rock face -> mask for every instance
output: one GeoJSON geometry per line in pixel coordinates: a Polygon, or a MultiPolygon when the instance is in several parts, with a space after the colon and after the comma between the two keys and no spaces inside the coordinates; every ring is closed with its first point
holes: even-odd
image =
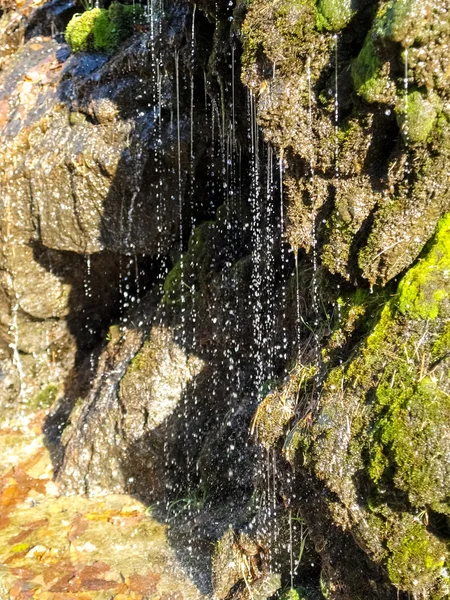
{"type": "MultiPolygon", "coordinates": [[[[52,14],[56,5],[51,3],[35,10],[6,7],[2,19],[8,23],[20,23],[20,31],[26,42],[4,63],[1,75],[1,110],[2,138],[1,161],[2,201],[1,340],[5,401],[14,401],[18,393],[27,401],[49,382],[62,385],[72,366],[103,336],[110,322],[117,318],[120,303],[127,305],[121,286],[131,267],[134,271],[155,258],[158,262],[171,251],[180,228],[179,199],[187,195],[187,170],[194,172],[208,142],[208,132],[203,131],[201,112],[197,111],[196,161],[190,160],[188,113],[189,98],[184,89],[188,75],[183,58],[178,58],[179,122],[174,121],[176,92],[174,50],[168,45],[155,57],[156,37],[147,33],[132,40],[112,57],[103,54],[70,56],[66,44],[48,36],[50,25],[63,27],[73,13],[72,4],[59,7],[63,24],[52,14]],[[33,364],[41,365],[37,379],[33,364]]],[[[176,6],[164,23],[181,34],[187,12],[176,6]]],[[[187,222],[208,210],[200,191],[194,211],[182,215],[187,222]]],[[[141,279],[141,293],[148,279],[144,268],[141,279]]],[[[134,277],[130,285],[129,299],[136,284],[134,277]]],[[[10,30],[6,28],[3,39],[6,45],[10,30]]]]}
{"type": "Polygon", "coordinates": [[[154,0],[145,12],[115,4],[74,17],[73,3],[56,0],[41,5],[0,4],[0,172],[2,245],[0,251],[0,365],[2,414],[48,404],[47,439],[61,485],[70,493],[127,492],[158,506],[172,525],[179,553],[190,561],[224,534],[214,553],[212,581],[218,598],[266,598],[280,585],[293,587],[285,598],[352,600],[386,598],[445,599],[449,594],[449,507],[450,241],[448,47],[449,25],[447,0],[332,0],[172,3],[164,9],[154,0]],[[70,21],[67,36],[72,53],[60,34],[70,21]]]}
{"type": "Polygon", "coordinates": [[[253,425],[262,444],[279,450],[293,464],[297,503],[321,552],[322,578],[329,598],[395,597],[394,588],[418,598],[445,598],[448,594],[448,492],[446,460],[449,451],[446,412],[448,396],[448,241],[448,98],[445,84],[443,40],[448,40],[449,23],[443,3],[393,2],[284,2],[250,5],[243,24],[243,80],[258,95],[259,120],[267,138],[287,160],[288,235],[292,245],[304,248],[318,268],[312,302],[316,301],[317,342],[321,355],[299,362],[286,383],[280,385],[260,404],[253,425]],[[321,325],[328,312],[318,307],[334,302],[334,324],[331,332],[321,325]]]}

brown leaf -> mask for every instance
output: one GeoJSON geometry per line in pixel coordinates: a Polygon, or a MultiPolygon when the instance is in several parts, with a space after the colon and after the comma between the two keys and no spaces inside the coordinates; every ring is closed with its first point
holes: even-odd
{"type": "Polygon", "coordinates": [[[147,575],[142,575],[135,573],[128,578],[128,585],[130,590],[142,593],[154,593],[160,580],[160,574],[148,572],[147,575]]]}
{"type": "Polygon", "coordinates": [[[80,582],[80,586],[82,590],[87,590],[91,591],[98,590],[106,590],[110,589],[117,588],[119,584],[118,582],[102,580],[100,579],[87,579],[80,582]]]}
{"type": "Polygon", "coordinates": [[[9,544],[13,545],[21,542],[25,539],[32,533],[32,529],[25,529],[15,536],[14,536],[8,540],[8,544],[9,544]]]}
{"type": "Polygon", "coordinates": [[[15,567],[17,568],[12,568],[10,569],[11,573],[17,577],[19,577],[23,580],[25,581],[33,579],[36,575],[36,573],[30,569],[29,568],[21,567],[15,567]]]}
{"type": "Polygon", "coordinates": [[[32,489],[39,493],[45,494],[45,488],[46,480],[34,478],[28,475],[22,468],[18,467],[14,469],[14,477],[17,482],[20,486],[29,490],[32,489]]]}
{"type": "Polygon", "coordinates": [[[24,501],[28,495],[29,489],[22,487],[18,485],[14,482],[6,487],[3,491],[0,498],[0,505],[6,508],[11,508],[24,501]]]}
{"type": "Polygon", "coordinates": [[[25,557],[29,550],[29,545],[27,548],[22,551],[18,552],[15,552],[3,561],[5,565],[6,564],[9,564],[17,560],[25,557]]]}
{"type": "Polygon", "coordinates": [[[88,528],[89,524],[83,515],[79,514],[73,519],[71,526],[68,536],[70,542],[72,542],[82,535],[88,528]]]}
{"type": "Polygon", "coordinates": [[[10,518],[6,516],[2,515],[0,515],[0,530],[4,529],[5,528],[9,525],[10,521],[10,518]]]}
{"type": "Polygon", "coordinates": [[[12,600],[16,599],[19,595],[21,591],[22,587],[22,583],[20,582],[16,582],[9,592],[10,598],[12,600]]]}
{"type": "Polygon", "coordinates": [[[97,577],[101,575],[110,570],[110,568],[108,564],[99,561],[95,561],[92,565],[85,566],[81,570],[77,571],[77,575],[82,579],[92,579],[97,577]]]}
{"type": "Polygon", "coordinates": [[[49,592],[75,592],[79,591],[79,587],[80,581],[78,577],[73,572],[64,576],[60,579],[50,588],[49,592]]]}
{"type": "Polygon", "coordinates": [[[55,564],[50,565],[44,570],[43,575],[44,583],[47,585],[68,575],[74,576],[75,572],[75,569],[70,561],[66,559],[64,559],[59,562],[55,564]]]}
{"type": "Polygon", "coordinates": [[[45,451],[45,448],[41,447],[41,448],[37,449],[35,453],[25,461],[21,463],[20,464],[20,470],[24,472],[34,467],[39,461],[42,457],[45,451]]]}

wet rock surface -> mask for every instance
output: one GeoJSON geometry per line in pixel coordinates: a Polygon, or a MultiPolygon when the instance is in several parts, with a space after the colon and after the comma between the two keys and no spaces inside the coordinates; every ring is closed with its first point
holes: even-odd
{"type": "MultiPolygon", "coordinates": [[[[92,35],[85,46],[67,45],[61,33],[79,6],[55,0],[0,4],[0,211],[2,243],[0,256],[0,440],[4,441],[0,526],[5,594],[18,598],[196,598],[212,592],[224,600],[264,599],[275,593],[284,600],[407,598],[442,600],[449,595],[448,517],[449,273],[448,9],[446,0],[370,2],[312,1],[170,3],[163,12],[157,0],[111,44],[92,35]]],[[[93,15],[117,14],[126,9],[106,6],[93,15]]]]}

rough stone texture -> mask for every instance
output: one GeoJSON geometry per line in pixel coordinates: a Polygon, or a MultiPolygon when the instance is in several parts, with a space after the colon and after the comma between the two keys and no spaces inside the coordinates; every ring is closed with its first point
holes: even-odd
{"type": "MultiPolygon", "coordinates": [[[[179,202],[188,192],[189,173],[196,170],[200,161],[190,159],[188,112],[190,97],[187,91],[189,57],[179,55],[179,129],[176,122],[175,44],[180,43],[187,9],[176,5],[168,12],[158,40],[148,31],[129,40],[113,57],[98,53],[71,56],[61,37],[49,36],[63,30],[74,11],[72,3],[55,0],[44,5],[5,6],[2,10],[5,29],[0,31],[4,54],[0,76],[0,125],[2,133],[0,180],[2,199],[0,210],[2,245],[0,260],[1,299],[0,338],[3,377],[9,383],[3,387],[5,402],[13,401],[18,392],[26,401],[51,382],[57,382],[63,392],[64,380],[74,365],[101,336],[118,311],[120,279],[129,267],[123,256],[146,255],[143,261],[168,255],[180,231],[179,202]],[[158,66],[155,53],[168,28],[178,33],[158,53],[158,66]],[[34,372],[31,366],[34,360],[48,368],[34,372]],[[11,41],[12,24],[17,22],[17,41],[11,41]]],[[[197,109],[195,156],[202,157],[209,134],[202,129],[203,117],[197,109]]],[[[188,222],[207,209],[201,191],[195,207],[182,216],[188,222]]]]}
{"type": "MultiPolygon", "coordinates": [[[[49,36],[56,1],[19,18],[14,6],[2,7],[0,35],[10,44],[1,57],[0,125],[5,142],[1,149],[0,353],[2,409],[15,410],[20,399],[51,404],[45,432],[61,485],[69,492],[126,491],[162,506],[190,553],[192,540],[209,547],[232,525],[228,556],[241,562],[219,586],[222,598],[265,597],[275,589],[265,583],[262,554],[280,570],[283,585],[290,585],[288,547],[300,548],[307,535],[317,550],[295,570],[295,584],[334,600],[395,599],[398,594],[442,600],[449,595],[448,565],[449,343],[449,213],[448,0],[414,1],[281,0],[230,4],[205,0],[196,5],[197,41],[189,39],[194,10],[185,3],[170,5],[156,37],[145,24],[113,54],[80,53],[69,56],[67,46],[49,36]],[[236,61],[242,57],[242,78],[252,94],[246,104],[236,61]],[[270,147],[258,140],[258,122],[270,147]],[[284,206],[276,179],[283,176],[284,206]],[[284,237],[291,243],[292,254],[280,243],[284,237]]],[[[73,7],[66,4],[59,17],[66,23],[73,7]]]]}
{"type": "MultiPolygon", "coordinates": [[[[447,2],[384,1],[348,5],[344,2],[283,0],[275,3],[250,2],[241,30],[244,48],[243,79],[253,92],[259,120],[266,136],[285,160],[285,181],[288,198],[288,237],[294,248],[303,248],[308,256],[298,259],[302,267],[310,263],[316,272],[310,303],[316,303],[316,353],[303,352],[287,382],[280,382],[259,406],[252,423],[260,441],[293,462],[295,501],[310,530],[322,560],[322,581],[328,598],[395,598],[398,592],[418,598],[446,598],[448,594],[448,481],[446,457],[449,451],[446,414],[448,401],[448,242],[448,88],[445,84],[449,26],[447,2]],[[328,331],[323,321],[331,316],[333,324],[328,331]]],[[[307,303],[302,312],[303,321],[311,318],[307,303]]]]}
{"type": "Polygon", "coordinates": [[[244,80],[257,99],[258,118],[267,138],[287,160],[286,182],[289,195],[289,218],[288,235],[292,245],[310,252],[315,237],[319,240],[318,251],[326,267],[350,280],[360,274],[371,283],[385,283],[403,271],[418,255],[434,231],[439,218],[448,210],[448,134],[447,97],[442,70],[446,59],[438,49],[447,37],[446,2],[436,1],[419,8],[419,4],[400,2],[361,3],[352,8],[352,25],[347,27],[345,3],[285,0],[272,4],[251,3],[242,27],[244,80]],[[432,63],[440,77],[424,79],[425,64],[431,71],[432,63]],[[407,86],[401,77],[407,63],[407,86]],[[420,17],[413,21],[408,20],[415,10],[420,17]],[[378,94],[367,93],[376,87],[378,94]],[[341,17],[329,20],[335,13],[341,17]]]}

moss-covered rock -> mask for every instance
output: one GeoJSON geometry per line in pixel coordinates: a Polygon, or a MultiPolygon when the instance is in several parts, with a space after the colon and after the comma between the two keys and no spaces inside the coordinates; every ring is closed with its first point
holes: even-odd
{"type": "Polygon", "coordinates": [[[49,385],[41,390],[28,404],[29,408],[40,409],[49,408],[53,404],[56,399],[58,392],[57,386],[53,385],[49,385]]]}
{"type": "Polygon", "coordinates": [[[354,13],[351,0],[319,0],[317,6],[318,14],[318,24],[332,31],[339,31],[348,24],[354,13]]]}
{"type": "Polygon", "coordinates": [[[141,5],[126,5],[115,2],[107,9],[95,8],[80,14],[76,14],[67,25],[65,34],[66,40],[73,52],[98,50],[103,51],[113,51],[126,39],[133,34],[135,25],[141,23],[143,18],[143,9],[141,5]]]}
{"type": "Polygon", "coordinates": [[[92,50],[94,46],[94,40],[93,31],[95,22],[102,14],[103,9],[95,8],[94,9],[74,15],[68,24],[65,33],[66,40],[70,47],[72,52],[76,52],[92,50]]]}
{"type": "Polygon", "coordinates": [[[450,214],[447,214],[439,223],[436,235],[430,244],[431,248],[424,258],[420,259],[417,265],[413,267],[403,279],[399,287],[398,307],[401,312],[409,315],[413,318],[432,319],[450,317],[450,214]]]}
{"type": "Polygon", "coordinates": [[[389,77],[390,66],[388,62],[383,62],[379,55],[376,45],[376,39],[371,30],[367,35],[362,48],[356,59],[352,64],[352,76],[354,85],[357,93],[370,103],[375,102],[386,102],[392,98],[395,91],[395,86],[389,77]]]}
{"type": "Polygon", "coordinates": [[[307,422],[304,417],[305,407],[312,404],[308,389],[300,390],[296,412],[297,422],[286,437],[285,450],[288,457],[298,470],[308,473],[324,484],[336,522],[352,530],[352,535],[379,565],[391,583],[400,590],[418,594],[420,598],[446,599],[449,585],[447,569],[450,557],[445,522],[450,512],[448,483],[450,474],[447,458],[450,452],[450,414],[448,296],[450,290],[448,257],[449,221],[446,215],[440,222],[434,238],[417,264],[408,271],[399,284],[397,294],[386,300],[381,294],[368,311],[371,296],[360,292],[345,300],[340,309],[341,324],[331,338],[328,359],[331,367],[321,389],[320,399],[307,422]],[[350,359],[340,366],[332,349],[348,342],[361,314],[373,314],[374,323],[362,344],[357,341],[350,359]]]}
{"type": "Polygon", "coordinates": [[[397,106],[396,110],[397,120],[402,131],[403,136],[407,142],[418,143],[426,141],[432,130],[437,117],[437,106],[418,91],[414,91],[405,97],[397,106]]]}

